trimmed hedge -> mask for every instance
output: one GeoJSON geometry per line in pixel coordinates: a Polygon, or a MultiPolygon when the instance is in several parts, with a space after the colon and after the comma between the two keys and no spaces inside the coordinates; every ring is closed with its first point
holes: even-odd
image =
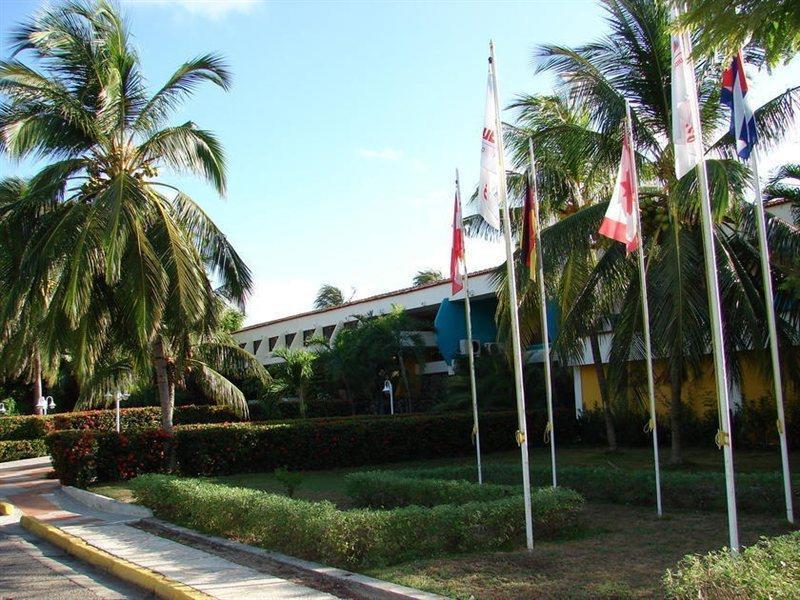
{"type": "MultiPolygon", "coordinates": [[[[260,424],[199,425],[182,427],[175,429],[176,455],[180,473],[188,475],[217,475],[247,472],[270,471],[283,466],[293,470],[316,470],[465,455],[475,452],[471,443],[472,416],[468,414],[451,415],[416,415],[334,418],[260,424]]],[[[487,415],[482,419],[481,440],[482,449],[487,452],[513,448],[516,423],[513,413],[487,415]]]]}
{"type": "Polygon", "coordinates": [[[726,549],[709,553],[704,556],[691,555],[686,557],[672,570],[668,570],[663,579],[666,597],[676,600],[719,600],[761,598],[782,599],[800,599],[800,532],[796,532],[773,538],[763,538],[758,544],[745,548],[739,556],[734,556],[726,549]]]}
{"type": "Polygon", "coordinates": [[[461,504],[477,501],[491,501],[520,495],[522,491],[519,486],[487,484],[479,485],[467,481],[439,479],[418,479],[400,475],[390,471],[369,471],[349,474],[345,476],[347,494],[356,506],[372,508],[394,508],[412,505],[432,507],[443,504],[461,504]]]}
{"type": "Polygon", "coordinates": [[[161,430],[118,434],[114,432],[86,430],[67,430],[51,433],[45,440],[54,469],[62,484],[83,487],[98,481],[109,481],[132,478],[144,473],[167,471],[169,463],[171,436],[161,430]]]}
{"type": "MultiPolygon", "coordinates": [[[[605,502],[636,505],[653,505],[655,501],[655,481],[653,472],[649,470],[620,470],[603,467],[585,467],[563,466],[558,468],[558,484],[574,489],[590,500],[605,502]]],[[[687,473],[661,470],[663,504],[666,509],[726,510],[724,474],[719,472],[699,472],[687,473]]],[[[783,510],[784,502],[782,474],[764,471],[763,473],[736,473],[737,508],[743,512],[768,513],[783,510]]],[[[448,479],[474,481],[476,476],[474,467],[441,467],[426,469],[403,469],[395,472],[397,476],[421,479],[448,479]]],[[[484,466],[484,480],[496,484],[521,485],[521,467],[514,464],[490,464],[484,466]]],[[[532,485],[546,485],[551,479],[550,467],[531,467],[532,485]]]]}
{"type": "MultiPolygon", "coordinates": [[[[72,429],[84,429],[115,430],[115,410],[104,409],[89,411],[57,414],[45,416],[21,416],[0,418],[0,440],[16,440],[44,438],[48,432],[72,429]]],[[[177,406],[174,411],[173,420],[175,425],[188,424],[237,422],[242,420],[227,407],[208,405],[177,406]]],[[[123,408],[120,412],[120,424],[123,431],[138,431],[159,428],[161,424],[161,407],[142,407],[140,408],[123,408]]]]}
{"type": "MultiPolygon", "coordinates": [[[[329,502],[310,502],[264,492],[163,475],[146,475],[133,480],[132,487],[138,501],[152,509],[157,516],[210,534],[220,535],[306,559],[346,568],[376,566],[450,553],[512,548],[524,541],[524,510],[522,497],[515,497],[487,502],[474,502],[461,505],[443,505],[432,508],[411,507],[385,511],[361,509],[342,511],[329,502]]],[[[583,504],[582,497],[570,490],[537,489],[533,494],[532,502],[537,539],[551,538],[576,523],[583,504]]]]}
{"type": "Polygon", "coordinates": [[[32,439],[30,440],[18,440],[0,441],[0,462],[5,462],[38,457],[47,456],[48,452],[44,439],[32,439]]]}
{"type": "Polygon", "coordinates": [[[0,417],[0,441],[40,439],[44,437],[48,431],[48,423],[45,418],[37,416],[9,416],[7,417],[0,417]]]}
{"type": "MultiPolygon", "coordinates": [[[[408,460],[457,456],[474,452],[471,444],[472,416],[465,415],[416,415],[337,418],[268,423],[233,423],[213,425],[188,425],[175,428],[173,440],[177,472],[184,475],[220,475],[247,472],[272,471],[280,466],[295,470],[310,470],[369,465],[408,460]]],[[[56,471],[62,482],[77,481],[87,482],[124,479],[132,476],[129,469],[114,470],[116,457],[111,441],[117,433],[84,430],[88,437],[82,443],[93,446],[93,453],[85,457],[70,450],[76,442],[76,431],[55,431],[46,437],[56,471]],[[90,440],[91,435],[104,442],[99,444],[90,440]]],[[[513,446],[514,414],[503,414],[485,418],[486,425],[482,433],[482,446],[488,452],[513,446]]],[[[153,472],[166,471],[167,456],[163,465],[144,461],[153,472]]],[[[130,443],[150,433],[133,431],[125,433],[130,443]]]]}

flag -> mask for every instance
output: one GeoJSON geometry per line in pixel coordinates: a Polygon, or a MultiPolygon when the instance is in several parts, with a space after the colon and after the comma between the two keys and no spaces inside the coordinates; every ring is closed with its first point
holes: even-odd
{"type": "Polygon", "coordinates": [[[699,109],[697,104],[696,85],[693,63],[690,56],[690,44],[687,33],[672,34],[671,42],[672,58],[672,129],[675,159],[676,176],[680,179],[703,161],[703,149],[700,131],[699,109]]]}
{"type": "Polygon", "coordinates": [[[757,141],[756,123],[753,112],[747,99],[748,88],[741,51],[739,51],[733,59],[730,67],[723,72],[723,78],[721,96],[721,102],[731,109],[731,120],[730,131],[736,141],[738,155],[743,159],[748,159],[757,141]]]}
{"type": "Polygon", "coordinates": [[[464,262],[464,252],[465,254],[463,225],[462,218],[460,196],[456,190],[454,206],[452,248],[451,250],[450,273],[452,284],[452,290],[451,295],[454,295],[463,289],[463,285],[462,266],[464,262]]]}
{"type": "Polygon", "coordinates": [[[533,186],[530,183],[530,179],[526,177],[526,189],[523,218],[523,231],[521,249],[523,256],[524,263],[528,269],[530,278],[535,280],[536,258],[536,229],[538,221],[537,214],[537,200],[533,186]]]}
{"type": "Polygon", "coordinates": [[[499,207],[499,159],[497,139],[498,134],[498,125],[496,121],[496,108],[494,98],[494,84],[490,66],[487,89],[484,124],[482,132],[481,162],[479,186],[479,213],[488,224],[496,230],[500,230],[499,207]]]}
{"type": "Polygon", "coordinates": [[[599,231],[600,234],[625,244],[628,253],[635,251],[639,246],[639,240],[636,211],[638,211],[638,188],[636,176],[636,167],[630,129],[626,119],[625,131],[623,137],[621,158],[613,194],[599,231]]]}

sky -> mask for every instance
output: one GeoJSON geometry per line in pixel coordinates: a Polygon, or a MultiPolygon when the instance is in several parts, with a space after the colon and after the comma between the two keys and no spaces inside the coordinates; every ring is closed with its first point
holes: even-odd
{"type": "MultiPolygon", "coordinates": [[[[229,184],[225,199],[197,179],[176,178],[223,230],[253,271],[255,286],[246,308],[247,325],[310,310],[319,285],[330,282],[356,298],[409,286],[415,271],[428,268],[449,271],[454,171],[459,167],[464,193],[477,185],[486,83],[486,57],[489,38],[495,40],[501,104],[506,106],[516,95],[552,91],[553,78],[535,72],[534,48],[543,43],[575,45],[591,41],[607,31],[600,5],[592,0],[489,2],[275,2],[225,0],[128,0],[121,3],[150,85],[155,89],[185,60],[212,51],[224,56],[234,75],[231,91],[204,86],[175,114],[175,124],[191,120],[219,135],[227,155],[229,184]]],[[[755,105],[800,82],[800,60],[750,79],[755,105]]],[[[38,0],[0,0],[0,56],[7,57],[9,29],[46,4],[38,0]]],[[[494,266],[503,260],[501,244],[468,239],[467,259],[470,270],[494,266]]],[[[761,171],[800,157],[800,132],[792,131],[790,140],[765,160],[761,171]]],[[[35,163],[11,163],[0,157],[0,176],[32,174],[35,163]]]]}

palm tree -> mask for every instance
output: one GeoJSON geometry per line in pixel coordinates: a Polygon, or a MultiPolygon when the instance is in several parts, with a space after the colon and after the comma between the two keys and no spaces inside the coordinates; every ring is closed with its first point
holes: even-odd
{"type": "Polygon", "coordinates": [[[434,269],[424,269],[426,270],[421,270],[416,273],[413,279],[413,286],[415,287],[444,280],[441,271],[434,269]]]}
{"type": "Polygon", "coordinates": [[[275,355],[284,360],[281,370],[281,374],[278,379],[275,390],[296,394],[299,400],[301,417],[305,418],[307,411],[307,400],[308,386],[314,375],[314,366],[318,354],[305,349],[297,349],[279,348],[274,351],[275,355]]]}
{"type": "Polygon", "coordinates": [[[773,65],[782,60],[787,62],[800,51],[800,10],[795,0],[688,0],[688,10],[682,20],[684,24],[704,32],[697,49],[701,52],[723,50],[731,54],[749,43],[756,45],[764,50],[768,63],[773,65]]]}
{"type": "Polygon", "coordinates": [[[341,289],[331,284],[323,284],[320,288],[315,299],[314,304],[314,309],[324,309],[342,305],[345,301],[343,293],[341,289]]]}
{"type": "Polygon", "coordinates": [[[22,257],[20,283],[49,288],[46,343],[50,352],[69,337],[76,370],[82,380],[92,380],[94,367],[110,344],[122,344],[139,371],[147,363],[155,369],[165,428],[170,430],[178,363],[185,360],[195,336],[204,339],[214,333],[216,294],[206,269],[220,282],[219,292],[240,305],[251,286],[251,274],[228,240],[189,195],[159,179],[160,169],[196,175],[210,183],[218,194],[225,194],[225,157],[216,136],[190,122],[169,126],[169,115],[202,83],[207,82],[227,90],[231,77],[222,59],[209,53],[182,64],[156,93],[148,96],[139,60],[122,18],[108,2],[71,2],[51,7],[16,29],[12,37],[12,59],[0,62],[0,149],[15,158],[32,155],[54,160],[37,175],[43,187],[64,188],[63,199],[43,216],[22,257]],[[33,59],[31,66],[17,59],[25,53],[33,59]]]}
{"type": "MultiPolygon", "coordinates": [[[[644,232],[648,261],[651,322],[656,356],[663,357],[670,386],[671,461],[682,461],[680,430],[683,385],[690,372],[698,372],[711,341],[695,176],[693,172],[679,181],[674,177],[671,137],[670,74],[670,12],[668,2],[645,0],[604,0],[611,32],[606,38],[575,48],[545,45],[536,52],[540,70],[556,74],[559,91],[584,107],[590,116],[587,124],[574,127],[562,145],[571,161],[586,161],[588,173],[607,171],[619,158],[620,128],[627,100],[631,105],[642,189],[644,232]]],[[[703,128],[712,158],[706,158],[714,207],[718,266],[724,309],[728,363],[735,366],[732,354],[737,349],[756,347],[766,339],[762,324],[763,304],[742,242],[739,224],[749,212],[741,197],[748,173],[738,162],[724,157],[733,155],[730,134],[714,141],[712,137],[725,127],[727,116],[718,103],[720,64],[709,57],[696,61],[703,128]]],[[[543,231],[543,252],[557,260],[575,253],[597,253],[597,263],[579,278],[580,285],[563,317],[562,330],[579,329],[586,316],[599,312],[612,321],[611,376],[617,386],[624,382],[629,358],[642,356],[637,269],[618,244],[610,244],[596,236],[610,190],[600,188],[592,204],[564,218],[543,231]],[[604,303],[604,298],[616,298],[614,307],[604,303]]],[[[768,146],[782,138],[791,120],[799,88],[793,88],[755,111],[763,145],[768,146]]],[[[527,300],[523,289],[523,311],[536,301],[527,300]]],[[[790,336],[790,323],[783,321],[781,331],[790,336]]]]}
{"type": "MultiPolygon", "coordinates": [[[[788,200],[791,204],[792,218],[795,226],[800,225],[800,164],[786,164],[777,169],[769,181],[763,192],[765,200],[788,200]]],[[[777,262],[786,276],[780,287],[781,291],[785,292],[796,299],[800,299],[800,258],[796,252],[784,253],[773,252],[771,259],[773,263],[777,262]]],[[[779,228],[779,223],[774,219],[775,224],[772,230],[779,228]]]]}

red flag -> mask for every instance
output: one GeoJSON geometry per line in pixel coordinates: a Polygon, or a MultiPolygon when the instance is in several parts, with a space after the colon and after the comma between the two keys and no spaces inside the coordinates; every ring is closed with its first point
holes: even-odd
{"type": "Polygon", "coordinates": [[[638,210],[638,188],[636,176],[636,168],[631,137],[631,132],[626,124],[623,140],[622,154],[614,191],[604,219],[599,230],[600,234],[625,244],[628,253],[635,251],[639,246],[639,237],[635,211],[638,210]]]}
{"type": "Polygon", "coordinates": [[[462,265],[464,262],[464,255],[465,251],[464,244],[464,237],[460,198],[457,190],[455,197],[453,224],[453,232],[450,267],[450,274],[452,282],[452,295],[454,295],[463,289],[462,265]]]}
{"type": "Polygon", "coordinates": [[[526,191],[523,218],[523,232],[521,248],[524,262],[529,271],[530,278],[535,279],[536,257],[536,239],[537,213],[538,207],[536,201],[535,191],[531,185],[529,179],[526,182],[526,191]]]}

